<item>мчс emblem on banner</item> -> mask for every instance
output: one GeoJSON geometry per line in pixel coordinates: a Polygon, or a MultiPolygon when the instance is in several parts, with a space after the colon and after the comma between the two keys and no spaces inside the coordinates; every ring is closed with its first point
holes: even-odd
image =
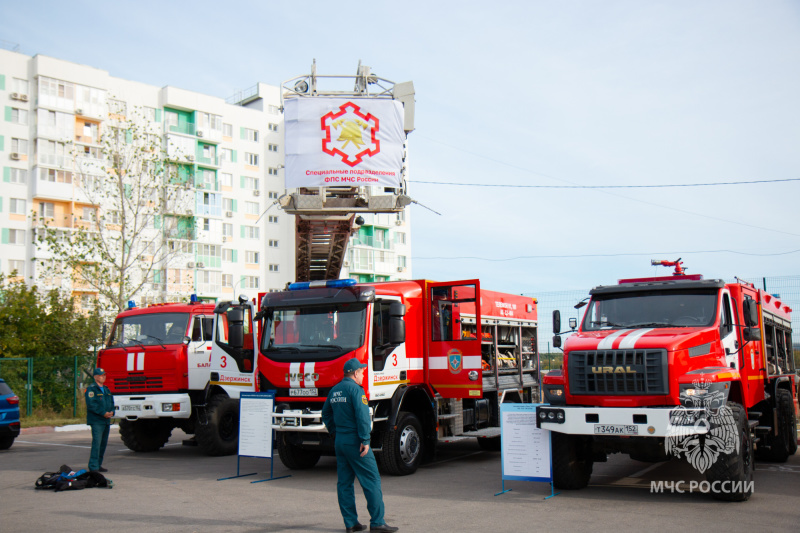
{"type": "Polygon", "coordinates": [[[456,374],[460,372],[462,368],[462,353],[457,349],[451,349],[448,353],[448,366],[451,373],[456,374]]]}
{"type": "Polygon", "coordinates": [[[324,133],[322,141],[322,149],[324,153],[341,159],[344,164],[353,167],[362,162],[363,158],[377,155],[380,151],[380,141],[377,137],[380,125],[378,118],[369,113],[363,113],[360,106],[348,101],[340,106],[338,112],[330,112],[321,117],[321,128],[324,133]]]}

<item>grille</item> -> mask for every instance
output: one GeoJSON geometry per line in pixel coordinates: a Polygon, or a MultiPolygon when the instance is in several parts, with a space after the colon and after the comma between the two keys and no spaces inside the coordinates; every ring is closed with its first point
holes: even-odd
{"type": "Polygon", "coordinates": [[[115,394],[127,392],[138,392],[155,391],[172,390],[176,388],[174,381],[165,376],[157,375],[149,375],[132,373],[122,377],[116,378],[112,378],[113,383],[111,387],[115,394]]]}
{"type": "Polygon", "coordinates": [[[667,350],[602,350],[600,351],[570,352],[568,360],[569,384],[571,394],[596,395],[663,395],[668,394],[667,350]]]}

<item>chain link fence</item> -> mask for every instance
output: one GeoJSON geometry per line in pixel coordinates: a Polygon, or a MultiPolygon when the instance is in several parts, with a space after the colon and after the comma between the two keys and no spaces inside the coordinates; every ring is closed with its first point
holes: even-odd
{"type": "MultiPolygon", "coordinates": [[[[585,290],[559,291],[524,295],[537,298],[538,302],[539,330],[539,350],[541,354],[542,368],[546,370],[548,358],[556,358],[560,362],[561,351],[553,348],[551,344],[552,336],[552,312],[557,309],[561,311],[562,331],[568,330],[569,318],[575,318],[580,321],[585,308],[575,310],[574,306],[579,302],[589,296],[589,287],[585,290]]],[[[800,275],[789,276],[740,278],[767,292],[776,296],[793,310],[792,317],[792,340],[796,363],[800,352],[800,275]]],[[[734,278],[725,282],[736,282],[734,278]]]]}

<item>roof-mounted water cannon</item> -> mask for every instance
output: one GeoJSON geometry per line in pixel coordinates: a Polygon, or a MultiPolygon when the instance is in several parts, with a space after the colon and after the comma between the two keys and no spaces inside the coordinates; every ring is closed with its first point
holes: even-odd
{"type": "Polygon", "coordinates": [[[683,267],[683,263],[680,257],[677,261],[659,260],[651,260],[651,265],[656,266],[675,267],[673,274],[675,276],[681,276],[685,275],[686,271],[683,267]]]}

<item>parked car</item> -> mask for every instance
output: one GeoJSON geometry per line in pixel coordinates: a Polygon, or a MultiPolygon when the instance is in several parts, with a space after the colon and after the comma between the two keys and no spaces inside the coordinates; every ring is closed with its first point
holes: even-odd
{"type": "Polygon", "coordinates": [[[3,379],[0,379],[0,450],[4,450],[10,448],[16,438],[20,433],[20,422],[19,399],[3,379]]]}

